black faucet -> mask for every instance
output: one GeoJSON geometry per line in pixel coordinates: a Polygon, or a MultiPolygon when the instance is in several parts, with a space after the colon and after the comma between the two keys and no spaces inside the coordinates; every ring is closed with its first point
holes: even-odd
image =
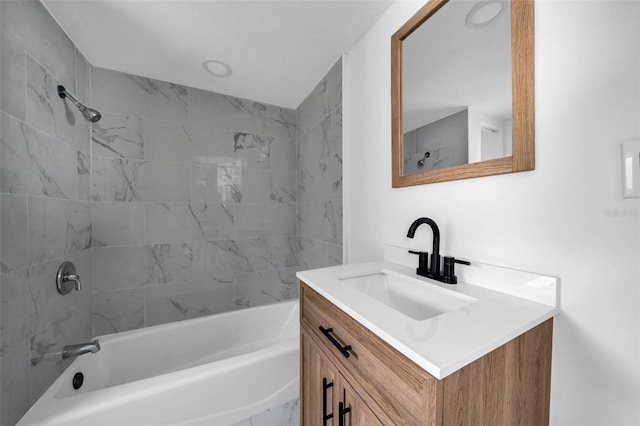
{"type": "Polygon", "coordinates": [[[416,273],[419,275],[434,279],[449,284],[457,284],[457,278],[454,271],[455,263],[470,265],[468,261],[458,260],[453,257],[444,256],[444,269],[442,274],[440,270],[440,255],[439,251],[440,239],[440,232],[436,223],[431,218],[423,217],[416,220],[411,224],[407,234],[407,238],[413,238],[418,227],[423,224],[429,225],[433,234],[433,242],[430,267],[428,260],[428,252],[409,251],[409,253],[415,254],[419,256],[419,264],[416,273]]]}
{"type": "Polygon", "coordinates": [[[440,254],[439,256],[440,234],[439,229],[434,220],[424,217],[416,220],[412,223],[408,231],[407,236],[409,238],[413,238],[418,227],[423,224],[426,224],[430,226],[433,234],[433,241],[431,259],[431,267],[427,269],[428,259],[428,252],[416,252],[410,251],[410,253],[419,255],[420,261],[419,263],[422,264],[423,268],[418,268],[418,274],[426,276],[424,273],[429,273],[436,276],[439,272],[440,254]]]}

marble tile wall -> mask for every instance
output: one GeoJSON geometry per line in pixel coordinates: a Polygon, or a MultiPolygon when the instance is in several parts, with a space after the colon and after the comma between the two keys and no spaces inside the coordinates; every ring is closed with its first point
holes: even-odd
{"type": "Polygon", "coordinates": [[[92,105],[103,114],[103,119],[93,125],[91,136],[91,169],[93,291],[93,330],[96,335],[117,332],[293,298],[299,294],[296,278],[297,204],[296,111],[274,106],[94,67],[91,76],[92,105]]]}
{"type": "MultiPolygon", "coordinates": [[[[3,76],[6,72],[3,66],[3,62],[5,61],[3,51],[4,51],[1,32],[0,28],[0,110],[1,112],[3,103],[2,101],[3,97],[4,81],[3,76]]],[[[0,262],[2,262],[2,243],[3,239],[2,226],[2,215],[3,213],[1,192],[0,195],[0,262]]],[[[2,401],[2,386],[0,382],[0,424],[2,424],[4,417],[3,418],[2,401]]],[[[1,306],[0,307],[0,348],[2,347],[2,337],[1,306]]],[[[2,293],[2,284],[3,280],[2,275],[2,269],[0,266],[0,300],[2,293]]],[[[0,381],[2,379],[2,353],[0,349],[0,381]]],[[[2,132],[3,128],[0,122],[0,140],[2,140],[2,132]]],[[[2,9],[0,6],[0,23],[2,23],[2,9]]],[[[0,189],[2,186],[2,178],[0,172],[0,189]]],[[[1,299],[0,304],[1,305],[1,299]]]]}
{"type": "Polygon", "coordinates": [[[232,426],[300,426],[300,414],[299,399],[296,399],[270,409],[249,418],[233,424],[232,426]]]}
{"type": "Polygon", "coordinates": [[[403,136],[403,170],[404,174],[410,174],[439,169],[457,165],[467,164],[469,156],[469,137],[468,133],[469,111],[465,109],[407,132],[403,136]],[[422,166],[418,165],[419,160],[423,160],[422,166]],[[425,158],[427,151],[429,156],[425,158]]]}
{"type": "Polygon", "coordinates": [[[334,265],[342,263],[342,64],[340,59],[297,109],[297,171],[298,175],[297,204],[298,241],[295,251],[299,269],[310,269],[334,265]]]}
{"type": "MultiPolygon", "coordinates": [[[[298,111],[103,69],[92,68],[37,0],[0,1],[0,328],[0,425],[13,425],[64,369],[59,354],[62,346],[95,336],[298,297],[296,271],[342,262],[341,65],[339,61],[299,107],[298,111]],[[62,297],[51,283],[59,264],[66,260],[74,261],[82,278],[83,290],[62,297]],[[91,126],[78,112],[56,96],[58,83],[103,114],[102,120],[91,126]]],[[[291,413],[297,405],[283,409],[291,413]]]]}
{"type": "Polygon", "coordinates": [[[90,187],[90,127],[77,110],[57,96],[56,85],[62,84],[82,101],[89,103],[89,65],[38,1],[0,1],[0,303],[0,424],[13,425],[64,369],[59,353],[63,345],[85,341],[91,336],[92,277],[91,268],[91,243],[92,237],[90,187]],[[62,296],[55,290],[54,279],[59,265],[66,260],[74,261],[83,284],[81,291],[62,296]]]}

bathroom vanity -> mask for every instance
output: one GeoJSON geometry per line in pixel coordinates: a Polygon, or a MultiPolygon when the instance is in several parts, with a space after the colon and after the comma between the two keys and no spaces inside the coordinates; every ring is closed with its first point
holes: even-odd
{"type": "Polygon", "coordinates": [[[381,261],[300,272],[301,288],[301,418],[304,425],[480,425],[548,425],[553,317],[556,311],[557,279],[523,272],[474,263],[459,269],[460,284],[451,286],[416,276],[414,269],[394,263],[381,261]]]}

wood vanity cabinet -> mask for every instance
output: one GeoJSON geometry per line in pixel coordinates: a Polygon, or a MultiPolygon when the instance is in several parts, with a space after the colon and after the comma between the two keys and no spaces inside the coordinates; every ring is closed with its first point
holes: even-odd
{"type": "Polygon", "coordinates": [[[441,380],[435,378],[305,284],[301,282],[301,424],[308,426],[423,425],[492,425],[548,425],[550,387],[552,319],[548,320],[441,380]],[[350,345],[349,351],[339,349],[350,345]]]}
{"type": "Polygon", "coordinates": [[[337,425],[366,426],[382,425],[375,415],[348,382],[330,362],[312,340],[302,332],[301,339],[301,346],[304,356],[301,368],[307,373],[308,380],[302,381],[305,409],[302,415],[303,425],[325,425],[330,426],[337,425]]]}

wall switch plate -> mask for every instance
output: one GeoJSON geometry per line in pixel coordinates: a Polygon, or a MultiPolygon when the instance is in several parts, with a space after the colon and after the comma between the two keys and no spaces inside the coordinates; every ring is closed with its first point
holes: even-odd
{"type": "Polygon", "coordinates": [[[622,170],[623,198],[640,198],[640,140],[633,140],[625,142],[621,143],[622,151],[622,170]]]}

